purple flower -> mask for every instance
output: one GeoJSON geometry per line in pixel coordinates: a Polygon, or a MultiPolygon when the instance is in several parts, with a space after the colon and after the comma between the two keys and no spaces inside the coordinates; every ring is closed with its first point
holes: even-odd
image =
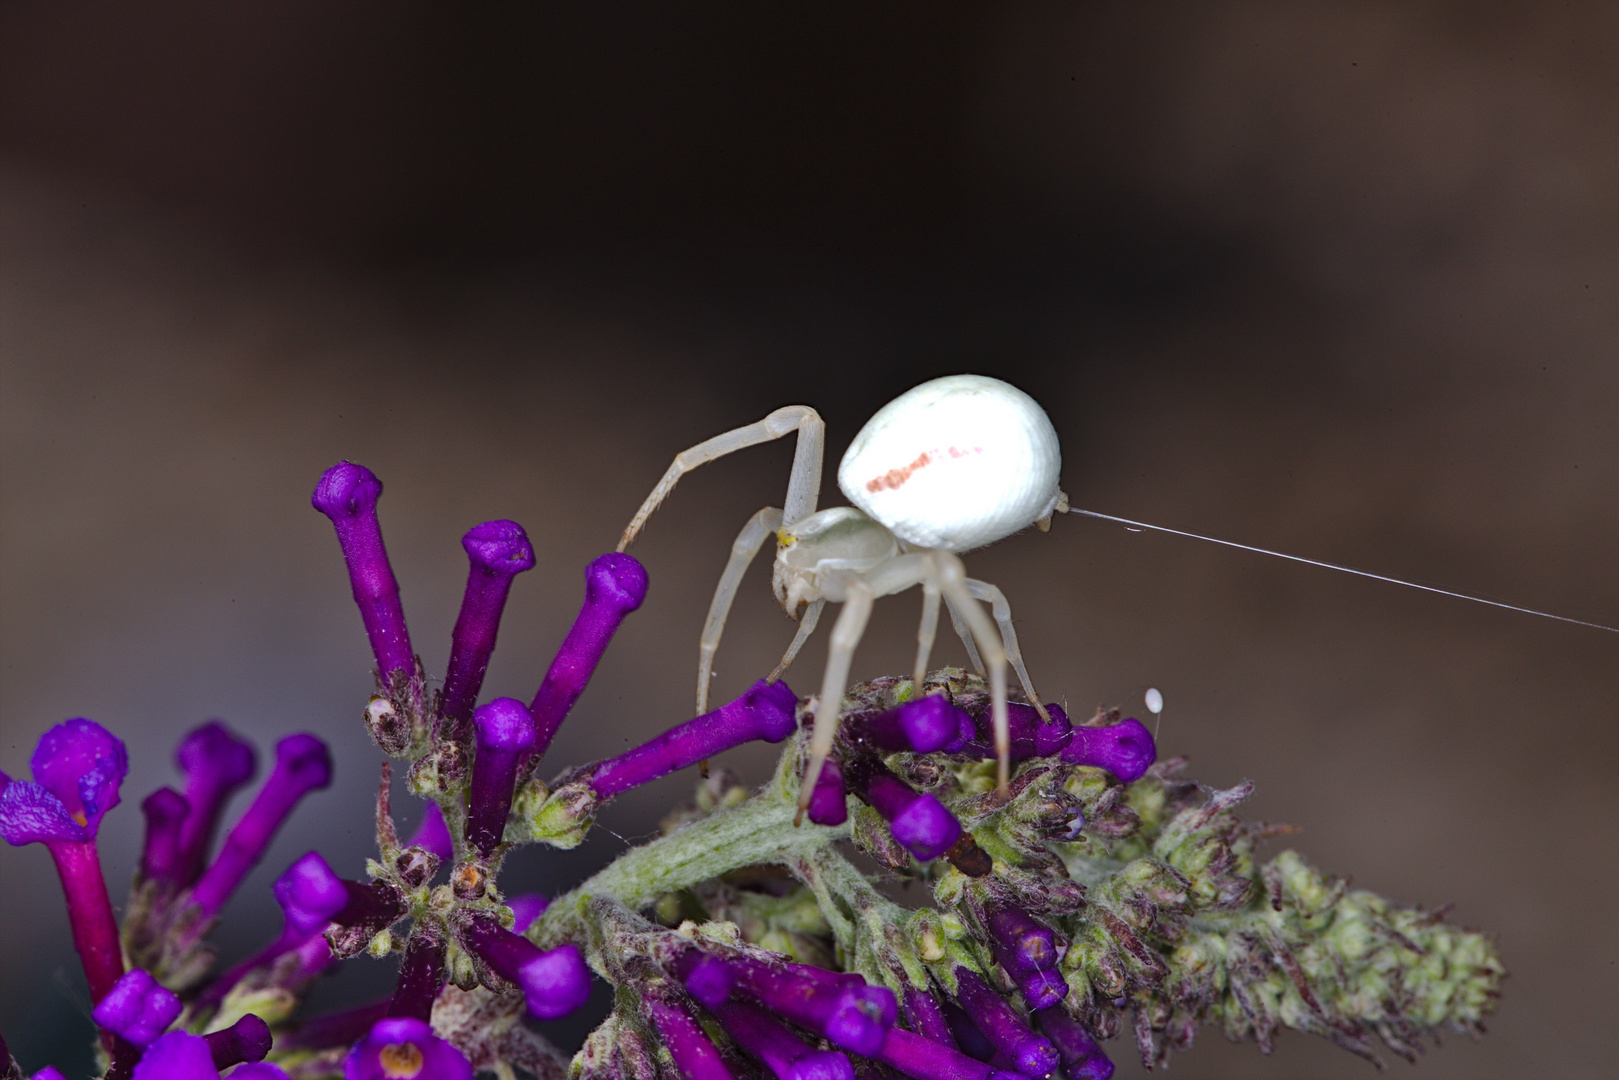
{"type": "Polygon", "coordinates": [[[430,1021],[433,1004],[442,988],[446,978],[445,940],[442,931],[434,921],[422,920],[414,927],[400,966],[395,992],[389,1004],[388,1013],[389,1017],[405,1017],[430,1021]]]}
{"type": "MultiPolygon", "coordinates": [[[[215,1068],[221,1070],[244,1063],[261,1062],[272,1046],[272,1037],[269,1027],[263,1019],[249,1012],[229,1027],[204,1035],[215,1068]]],[[[233,1078],[253,1074],[239,1071],[233,1074],[233,1078]]]]}
{"type": "Polygon", "coordinates": [[[542,894],[520,894],[506,898],[505,903],[512,910],[514,917],[513,932],[523,934],[532,922],[547,910],[550,901],[542,894]]]}
{"type": "Polygon", "coordinates": [[[588,784],[599,798],[606,799],[750,741],[761,739],[776,744],[795,731],[797,698],[785,683],[759,680],[735,701],[677,726],[642,745],[594,767],[588,784]]]}
{"type": "Polygon", "coordinates": [[[896,1027],[890,1030],[878,1057],[881,1061],[915,1080],[1022,1080],[1016,1074],[1006,1073],[960,1052],[953,1047],[896,1027]]]}
{"type": "Polygon", "coordinates": [[[988,918],[988,927],[997,955],[1010,972],[1030,971],[1054,967],[1061,960],[1066,948],[1051,929],[1038,922],[1022,909],[1008,906],[998,910],[988,918]]]}
{"type": "MultiPolygon", "coordinates": [[[[867,985],[859,976],[837,974],[806,965],[771,963],[749,957],[734,957],[721,962],[734,987],[770,1011],[850,1051],[869,1057],[880,1052],[885,1034],[894,1022],[897,1010],[893,993],[886,988],[867,985]]],[[[724,1001],[727,995],[719,991],[726,981],[711,963],[687,961],[685,979],[689,993],[706,1005],[724,1001]]]]}
{"type": "Polygon", "coordinates": [[[325,471],[311,497],[312,506],[332,520],[347,565],[355,601],[359,607],[383,685],[388,685],[401,671],[407,679],[415,674],[415,661],[401,603],[398,585],[388,560],[376,512],[376,503],[383,485],[368,468],[344,461],[325,471]]]}
{"type": "Polygon", "coordinates": [[[858,769],[851,765],[846,770],[856,791],[887,821],[895,840],[919,861],[929,861],[947,852],[962,835],[961,826],[952,813],[932,795],[916,792],[879,762],[872,760],[861,760],[858,769]]]}
{"type": "Polygon", "coordinates": [[[467,1058],[448,1042],[434,1035],[428,1022],[411,1018],[387,1018],[377,1022],[351,1050],[344,1062],[344,1080],[473,1080],[473,1069],[467,1058]]]}
{"type": "Polygon", "coordinates": [[[1068,994],[1068,984],[1059,971],[1054,968],[1011,973],[1025,1000],[1026,1005],[1032,1010],[1049,1008],[1059,1003],[1068,994]]]}
{"type": "Polygon", "coordinates": [[[512,698],[498,698],[476,709],[472,717],[476,732],[476,754],[468,799],[465,839],[486,857],[501,840],[510,810],[515,780],[520,763],[535,744],[539,732],[534,719],[522,702],[512,698]]]}
{"type": "Polygon", "coordinates": [[[183,795],[169,787],[162,787],[153,792],[141,803],[146,825],[140,868],[141,877],[145,880],[177,881],[183,871],[184,857],[182,837],[184,823],[190,812],[190,805],[183,795]]]}
{"type": "Polygon", "coordinates": [[[229,833],[221,851],[196,884],[191,899],[203,913],[199,926],[213,918],[250,870],[257,864],[277,831],[302,798],[311,791],[323,789],[330,784],[332,767],[329,750],[324,742],[313,735],[301,732],[282,739],[277,746],[275,768],[246,812],[229,833]]]}
{"type": "Polygon", "coordinates": [[[1136,718],[1128,718],[1118,723],[1101,727],[1080,726],[1073,729],[1072,740],[1060,756],[1064,763],[1102,767],[1113,773],[1122,782],[1129,783],[1141,778],[1156,759],[1156,746],[1151,733],[1136,718]]]}
{"type": "Polygon", "coordinates": [[[496,520],[474,526],[461,540],[471,563],[462,605],[452,633],[452,645],[440,699],[440,709],[444,722],[437,737],[463,743],[478,693],[486,673],[513,578],[536,565],[533,549],[522,527],[510,520],[496,520]]]}
{"type": "Polygon", "coordinates": [[[906,1018],[914,1032],[938,1044],[954,1049],[956,1045],[937,999],[928,990],[909,988],[904,991],[902,999],[906,1018]]]}
{"type": "Polygon", "coordinates": [[[67,1080],[67,1078],[58,1070],[55,1067],[47,1065],[32,1076],[31,1080],[67,1080]]]}
{"type": "Polygon", "coordinates": [[[711,1011],[726,1031],[743,1049],[766,1064],[780,1080],[854,1080],[854,1072],[846,1054],[814,1050],[785,1028],[767,1012],[754,1006],[734,1001],[710,1007],[711,1011]]]}
{"type": "Polygon", "coordinates": [[[201,1037],[177,1030],[163,1035],[149,1046],[134,1070],[132,1080],[219,1080],[219,1070],[214,1064],[209,1044],[201,1037]]]}
{"type": "Polygon", "coordinates": [[[1030,1030],[1019,1016],[981,976],[963,967],[956,967],[955,972],[958,984],[957,998],[971,1021],[1000,1054],[1010,1061],[1021,1074],[1033,1077],[1043,1077],[1058,1065],[1058,1054],[1051,1042],[1030,1030]]]}
{"type": "Polygon", "coordinates": [[[901,705],[862,723],[851,734],[886,752],[910,751],[926,753],[942,749],[959,740],[964,719],[971,722],[966,713],[953,705],[942,695],[934,694],[901,705]]]}
{"type": "Polygon", "coordinates": [[[440,861],[450,861],[454,855],[454,844],[439,805],[431,801],[426,801],[422,818],[414,834],[408,842],[407,846],[417,846],[439,857],[440,861]]]}
{"type": "Polygon", "coordinates": [[[693,1018],[684,1008],[650,995],[644,1001],[645,1010],[685,1080],[735,1080],[731,1070],[726,1066],[720,1053],[693,1018]]]}
{"type": "Polygon", "coordinates": [[[126,973],[96,1005],[92,1012],[92,1019],[101,1027],[122,1037],[135,1046],[145,1048],[154,1042],[180,1015],[183,1007],[176,995],[158,984],[148,971],[136,969],[126,973]]]}
{"type": "Polygon", "coordinates": [[[1040,1028],[1057,1049],[1063,1072],[1069,1080],[1108,1080],[1114,1074],[1114,1065],[1103,1050],[1091,1037],[1081,1024],[1061,1009],[1046,1009],[1035,1012],[1035,1018],[1040,1028]]]}
{"type": "Polygon", "coordinates": [[[496,974],[520,988],[525,995],[529,1012],[537,1018],[548,1020],[567,1015],[583,1005],[588,998],[590,989],[590,973],[577,946],[571,943],[544,952],[525,937],[506,930],[492,919],[480,916],[469,919],[461,931],[462,942],[496,974]]]}
{"type": "Polygon", "coordinates": [[[257,755],[252,744],[238,737],[219,721],[210,721],[188,732],[175,751],[175,764],[186,778],[185,797],[190,809],[181,827],[181,865],[175,881],[181,887],[193,885],[202,872],[217,829],[219,816],[226,802],[237,789],[251,781],[257,770],[257,755]]]}
{"type": "MultiPolygon", "coordinates": [[[[1008,703],[1008,721],[1011,750],[1010,760],[1015,762],[1035,757],[1050,757],[1070,746],[1075,736],[1072,723],[1060,706],[1050,705],[1046,707],[1052,723],[1044,723],[1034,706],[1024,703],[1008,703]]],[[[987,707],[975,719],[975,735],[960,751],[986,760],[995,756],[991,714],[987,707]]]]}
{"type": "Polygon", "coordinates": [[[809,802],[807,816],[812,823],[827,826],[839,826],[847,820],[847,794],[841,765],[836,759],[828,758],[824,763],[821,772],[817,778],[809,802]]]}
{"type": "Polygon", "coordinates": [[[529,708],[540,730],[535,755],[543,756],[556,732],[587,685],[594,670],[623,619],[641,605],[647,593],[649,578],[643,566],[632,557],[621,553],[610,553],[593,560],[586,569],[586,595],[582,609],[561,645],[529,708]]]}
{"type": "Polygon", "coordinates": [[[0,833],[12,846],[43,842],[54,860],[65,896],[75,945],[85,970],[93,1001],[100,1001],[124,973],[117,923],[108,895],[94,841],[102,819],[119,801],[119,788],[127,770],[127,753],[123,743],[93,721],[77,718],[51,728],[40,739],[31,760],[34,781],[8,779],[0,791],[0,833]]]}
{"type": "Polygon", "coordinates": [[[298,949],[321,932],[348,903],[350,898],[345,882],[333,872],[322,856],[312,850],[298,859],[273,883],[272,892],[283,911],[284,925],[281,935],[272,943],[217,978],[201,997],[205,1004],[216,1004],[248,973],[298,949]]]}
{"type": "Polygon", "coordinates": [[[286,1074],[279,1066],[261,1061],[242,1065],[238,1067],[230,1074],[230,1080],[289,1080],[286,1074]]]}

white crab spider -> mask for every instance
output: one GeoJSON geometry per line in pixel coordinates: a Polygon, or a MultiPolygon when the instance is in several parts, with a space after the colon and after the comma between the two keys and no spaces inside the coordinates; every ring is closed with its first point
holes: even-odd
{"type": "Polygon", "coordinates": [[[968,577],[957,553],[992,543],[1034,524],[1044,529],[1067,500],[1058,487],[1060,448],[1055,430],[1041,407],[1028,395],[1001,380],[975,375],[955,375],[924,382],[881,408],[856,436],[838,468],[839,488],[854,505],[817,511],[825,425],[812,407],[788,405],[757,422],[719,435],[678,454],[622,535],[618,550],[626,549],[684,473],[734,451],[796,433],[797,444],[784,506],[763,508],[742,527],[716,590],[700,641],[696,712],[705,713],[713,659],[741,576],[770,534],[778,536],[772,585],[777,599],[800,626],[771,679],[780,677],[811,634],[827,601],[844,605],[832,633],[800,801],[801,814],[832,746],[853,655],[876,598],[921,585],[924,599],[914,676],[920,688],[934,639],[941,597],[975,667],[988,675],[1001,787],[1007,784],[1009,748],[1005,666],[1010,661],[1029,700],[1044,714],[1021,657],[1005,596],[995,586],[968,577]],[[990,602],[993,622],[978,602],[990,602]]]}

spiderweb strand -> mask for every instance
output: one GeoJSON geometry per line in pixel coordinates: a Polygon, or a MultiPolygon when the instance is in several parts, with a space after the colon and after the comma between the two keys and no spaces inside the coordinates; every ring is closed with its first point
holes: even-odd
{"type": "Polygon", "coordinates": [[[1069,507],[1067,513],[1153,531],[1206,541],[1224,546],[1341,572],[1508,610],[1608,632],[1619,633],[1619,628],[1531,609],[1461,592],[1411,582],[1367,571],[1186,531],[1155,525],[1097,512],[1069,507]]]}

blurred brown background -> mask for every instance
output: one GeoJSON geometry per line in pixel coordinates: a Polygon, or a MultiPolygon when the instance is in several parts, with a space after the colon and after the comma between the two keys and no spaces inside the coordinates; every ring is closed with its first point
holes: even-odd
{"type": "MultiPolygon", "coordinates": [[[[358,725],[370,660],[329,526],[306,502],[320,470],[341,457],[365,462],[385,479],[384,525],[423,659],[440,671],[465,569],[457,538],[477,520],[513,516],[533,535],[543,564],[517,583],[485,694],[530,695],[577,605],[584,562],[606,548],[676,450],[788,402],[813,403],[829,421],[829,465],[876,407],[921,379],[966,369],[1011,379],[1042,401],[1065,441],[1065,486],[1076,504],[1619,624],[1619,9],[1612,5],[829,5],[778,7],[55,4],[0,7],[0,767],[20,773],[39,731],[70,715],[94,716],[129,741],[133,771],[101,845],[116,898],[132,870],[143,795],[174,777],[168,754],[184,729],[218,715],[262,745],[304,727],[333,741],[340,779],[292,819],[219,933],[229,961],[278,926],[266,885],[292,857],[317,844],[343,874],[361,874],[376,755],[358,725]]],[[[1297,848],[1364,886],[1496,932],[1513,977],[1485,1042],[1450,1039],[1417,1072],[1438,1077],[1597,1076],[1612,1068],[1618,1010],[1619,646],[1614,636],[1180,540],[1068,519],[968,557],[973,572],[1006,588],[1037,684],[1080,709],[1166,693],[1161,743],[1208,783],[1257,782],[1250,815],[1302,825],[1297,848]]],[[[778,444],[691,476],[636,549],[654,582],[553,751],[557,767],[609,754],[689,715],[697,630],[731,538],[749,513],[782,497],[790,448],[778,444]]],[[[26,1067],[87,1068],[82,981],[45,851],[0,850],[0,1024],[26,1067]]],[[[692,779],[680,776],[625,798],[580,852],[519,854],[507,882],[556,892],[645,832],[692,779]]],[[[1286,1035],[1268,1060],[1211,1032],[1172,1068],[1181,1077],[1367,1077],[1369,1066],[1313,1039],[1286,1035]]],[[[746,586],[718,665],[724,694],[768,670],[790,636],[759,566],[746,586]]],[[[906,666],[916,599],[882,603],[855,675],[906,666]]],[[[384,992],[389,971],[362,959],[320,994],[325,1006],[384,992]]],[[[733,755],[757,779],[771,753],[733,755]]],[[[819,645],[790,681],[816,681],[819,645]]],[[[1141,1069],[1119,1041],[1121,1077],[1141,1069]]]]}

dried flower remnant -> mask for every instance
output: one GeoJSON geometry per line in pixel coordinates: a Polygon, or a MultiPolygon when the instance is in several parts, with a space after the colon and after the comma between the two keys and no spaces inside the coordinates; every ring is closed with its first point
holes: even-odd
{"type": "Polygon", "coordinates": [[[214,720],[187,735],[176,758],[186,783],[143,800],[147,828],[122,933],[128,972],[93,844],[126,770],[121,742],[90,721],[68,721],[42,738],[31,781],[0,775],[0,830],[12,843],[45,842],[56,857],[105,1038],[107,1080],[313,1080],[564,1075],[564,1056],[523,1019],[554,1020],[583,1006],[598,975],[614,987],[614,1008],[573,1059],[577,1080],[909,1077],[913,1080],[1107,1080],[1114,1068],[1103,1046],[1122,1033],[1151,1067],[1213,1025],[1266,1051],[1287,1026],[1375,1059],[1375,1043],[1407,1058],[1442,1028],[1478,1033],[1505,974],[1490,939],[1323,876],[1291,851],[1260,864],[1257,844],[1282,830],[1244,823],[1234,813],[1252,785],[1217,790],[1180,780],[1141,723],[1104,710],[1078,725],[1059,707],[1007,702],[1012,776],[998,785],[989,687],[959,668],[853,686],[838,708],[846,720],[810,793],[807,824],[796,821],[814,710],[781,681],[760,680],[734,701],[670,728],[620,756],[541,775],[544,754],[623,621],[647,596],[647,572],[628,555],[603,555],[587,568],[585,603],[532,701],[475,701],[514,574],[534,564],[532,547],[514,522],[486,522],[463,538],[472,563],[443,693],[426,694],[375,519],[376,477],[345,462],[323,476],[314,501],[333,518],[377,662],[379,689],[364,714],[380,749],[407,764],[406,788],[426,801],[418,830],[401,844],[391,809],[391,768],[385,764],[373,821],[378,849],[363,881],[344,879],[315,851],[298,858],[271,888],[285,918],[279,937],[212,979],[207,933],[303,796],[331,782],[331,755],[312,734],[282,739],[271,775],[209,863],[223,803],[254,774],[254,748],[214,720]],[[573,890],[552,899],[503,892],[504,863],[536,845],[576,846],[611,798],[752,740],[783,744],[775,776],[752,792],[716,770],[655,837],[632,846],[573,890]],[[315,980],[358,954],[403,956],[391,995],[320,1016],[300,1014],[315,980]],[[921,907],[900,907],[848,856],[851,847],[932,893],[921,907]]]}

